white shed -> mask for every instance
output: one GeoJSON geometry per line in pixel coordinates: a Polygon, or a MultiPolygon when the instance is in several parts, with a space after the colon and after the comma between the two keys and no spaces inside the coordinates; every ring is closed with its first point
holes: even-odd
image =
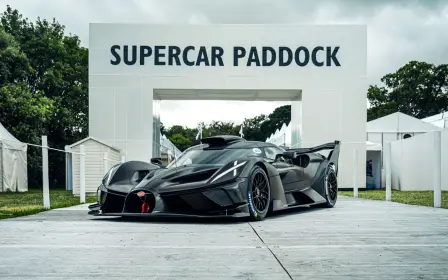
{"type": "Polygon", "coordinates": [[[108,168],[110,168],[121,161],[121,150],[93,137],[88,137],[71,145],[65,149],[74,153],[67,153],[67,189],[72,191],[74,195],[80,195],[80,145],[83,144],[85,148],[85,186],[86,194],[96,194],[97,189],[100,184],[103,177],[108,170],[105,170],[104,157],[104,153],[108,152],[108,168]]]}
{"type": "Polygon", "coordinates": [[[429,123],[423,121],[400,112],[398,112],[367,122],[366,133],[367,131],[367,141],[383,145],[388,142],[408,138],[420,134],[440,130],[441,128],[429,123]]]}

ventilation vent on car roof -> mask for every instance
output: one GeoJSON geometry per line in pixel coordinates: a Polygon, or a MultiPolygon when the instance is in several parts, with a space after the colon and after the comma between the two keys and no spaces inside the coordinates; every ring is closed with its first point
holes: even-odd
{"type": "Polygon", "coordinates": [[[201,140],[201,143],[205,144],[209,144],[211,146],[223,146],[238,142],[244,141],[246,140],[238,136],[230,135],[223,135],[221,136],[214,136],[205,138],[201,140]]]}

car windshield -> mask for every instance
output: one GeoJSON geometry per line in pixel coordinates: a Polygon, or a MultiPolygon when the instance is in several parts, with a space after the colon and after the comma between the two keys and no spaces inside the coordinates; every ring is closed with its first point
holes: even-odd
{"type": "Polygon", "coordinates": [[[227,149],[211,149],[197,148],[195,149],[187,150],[176,160],[170,163],[166,168],[173,168],[178,166],[194,164],[205,165],[223,165],[233,160],[241,157],[252,156],[260,156],[261,150],[257,148],[249,148],[227,149]]]}

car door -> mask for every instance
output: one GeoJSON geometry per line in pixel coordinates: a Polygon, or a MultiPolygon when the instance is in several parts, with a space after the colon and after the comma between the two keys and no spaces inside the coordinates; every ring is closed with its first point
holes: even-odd
{"type": "Polygon", "coordinates": [[[266,157],[269,161],[273,161],[271,164],[278,170],[285,192],[288,192],[296,190],[299,182],[303,176],[303,168],[286,162],[280,161],[274,161],[277,154],[282,154],[283,150],[276,147],[264,147],[264,152],[266,157]]]}

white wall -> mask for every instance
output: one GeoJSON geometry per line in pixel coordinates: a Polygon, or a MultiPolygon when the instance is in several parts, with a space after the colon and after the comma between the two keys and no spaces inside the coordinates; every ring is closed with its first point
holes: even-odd
{"type": "MultiPolygon", "coordinates": [[[[148,160],[153,154],[153,116],[158,116],[153,107],[154,92],[160,89],[194,89],[211,90],[215,89],[238,90],[273,90],[269,99],[277,96],[276,90],[302,90],[301,103],[293,103],[293,133],[299,130],[303,148],[337,140],[343,141],[340,157],[340,187],[352,187],[353,151],[355,147],[360,149],[358,160],[359,164],[357,177],[360,187],[365,185],[366,85],[366,68],[367,32],[365,26],[336,25],[331,26],[281,25],[167,25],[91,24],[89,45],[89,135],[101,139],[123,150],[129,160],[148,160]],[[340,48],[336,56],[341,66],[316,66],[311,63],[303,67],[296,66],[294,59],[289,66],[246,66],[247,55],[236,67],[233,63],[235,46],[242,46],[249,52],[251,46],[258,46],[261,60],[263,46],[278,48],[282,46],[289,47],[293,52],[300,46],[306,46],[311,52],[317,46],[340,48]],[[224,48],[223,66],[154,65],[154,58],[154,45],[165,46],[177,46],[183,49],[187,46],[206,46],[209,51],[212,45],[224,48]],[[112,65],[113,56],[110,49],[114,45],[120,45],[122,51],[124,45],[151,46],[153,55],[147,58],[144,65],[139,65],[140,59],[134,66],[123,64],[123,54],[119,65],[112,65]]],[[[326,50],[318,52],[317,60],[327,62],[326,50]]],[[[190,60],[197,50],[189,54],[190,60]]],[[[235,99],[229,94],[227,99],[235,99]]],[[[160,59],[167,62],[166,56],[160,59]]],[[[204,96],[198,99],[208,99],[204,96]]]]}
{"type": "MultiPolygon", "coordinates": [[[[392,189],[407,190],[433,190],[433,166],[434,144],[434,138],[435,132],[424,133],[407,139],[391,142],[392,184],[392,189]]],[[[448,173],[443,171],[448,170],[448,129],[444,129],[441,133],[442,153],[441,157],[442,161],[442,190],[448,190],[448,173]]]]}
{"type": "Polygon", "coordinates": [[[302,141],[302,137],[303,133],[302,128],[303,123],[302,114],[302,101],[292,101],[291,104],[291,121],[289,125],[291,128],[291,139],[289,139],[290,143],[293,147],[291,148],[295,148],[294,144],[295,145],[299,146],[299,143],[303,142],[302,141]]]}
{"type": "MultiPolygon", "coordinates": [[[[108,152],[108,158],[113,162],[109,162],[109,168],[120,162],[121,158],[120,152],[116,150],[90,139],[82,143],[85,147],[85,151],[86,155],[85,160],[85,185],[86,193],[96,193],[98,187],[101,183],[101,181],[105,174],[103,157],[105,152],[108,152]]],[[[72,173],[73,187],[72,191],[75,196],[80,194],[80,154],[73,154],[72,159],[72,173]]],[[[80,144],[70,149],[72,152],[79,153],[80,149],[80,144]]]]}

